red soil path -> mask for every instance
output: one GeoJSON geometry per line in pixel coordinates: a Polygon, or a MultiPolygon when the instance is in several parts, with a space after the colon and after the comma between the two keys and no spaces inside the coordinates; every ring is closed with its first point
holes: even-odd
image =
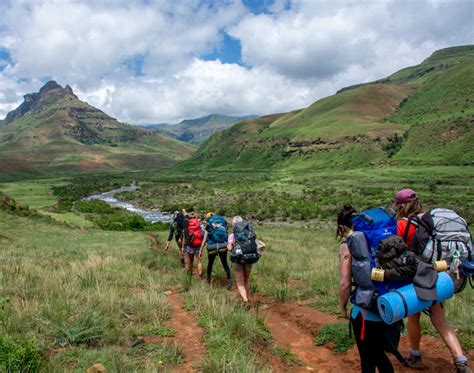
{"type": "Polygon", "coordinates": [[[184,300],[176,290],[164,292],[171,307],[171,319],[165,322],[165,326],[176,331],[173,337],[154,337],[147,336],[143,338],[144,343],[160,344],[166,341],[171,342],[182,350],[184,357],[184,363],[173,368],[171,372],[195,372],[199,371],[198,366],[204,359],[206,354],[206,350],[202,341],[204,333],[203,329],[199,327],[194,316],[183,308],[184,300]]]}
{"type": "MultiPolygon", "coordinates": [[[[357,350],[355,346],[346,353],[335,355],[332,350],[332,346],[314,346],[314,337],[323,326],[330,323],[345,321],[333,315],[322,312],[314,308],[300,305],[293,302],[280,303],[269,297],[256,296],[257,307],[259,314],[263,316],[277,346],[290,350],[305,365],[289,367],[285,369],[279,364],[273,367],[274,372],[305,372],[309,371],[324,372],[351,372],[360,371],[360,362],[357,350]]],[[[425,372],[449,372],[452,368],[452,357],[443,342],[438,338],[423,335],[422,342],[422,349],[424,356],[425,372]]],[[[401,365],[395,358],[390,355],[396,372],[412,372],[414,371],[401,365]]],[[[403,355],[408,348],[408,337],[402,337],[400,349],[403,355]]],[[[469,361],[474,361],[474,350],[468,352],[469,361]]]]}
{"type": "Polygon", "coordinates": [[[199,365],[205,356],[205,352],[206,350],[202,341],[204,333],[203,329],[198,326],[196,319],[194,316],[183,308],[184,301],[180,294],[174,290],[172,292],[167,294],[167,299],[171,307],[171,318],[165,325],[177,331],[174,337],[175,342],[182,348],[184,356],[184,363],[174,369],[177,372],[192,372],[197,371],[195,367],[199,365]]]}

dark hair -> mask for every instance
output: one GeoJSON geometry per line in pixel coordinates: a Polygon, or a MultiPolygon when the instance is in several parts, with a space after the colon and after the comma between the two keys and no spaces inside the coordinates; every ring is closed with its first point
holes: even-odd
{"type": "Polygon", "coordinates": [[[342,238],[344,233],[344,227],[352,228],[353,227],[353,223],[352,216],[356,211],[351,205],[344,205],[338,214],[337,219],[337,224],[336,239],[338,238],[342,238]]]}

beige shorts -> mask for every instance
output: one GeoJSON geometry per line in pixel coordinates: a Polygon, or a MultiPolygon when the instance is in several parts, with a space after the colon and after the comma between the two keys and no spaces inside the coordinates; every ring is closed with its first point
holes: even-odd
{"type": "Polygon", "coordinates": [[[244,271],[246,272],[250,272],[252,267],[252,264],[243,264],[232,262],[232,269],[236,272],[240,272],[244,271]]]}

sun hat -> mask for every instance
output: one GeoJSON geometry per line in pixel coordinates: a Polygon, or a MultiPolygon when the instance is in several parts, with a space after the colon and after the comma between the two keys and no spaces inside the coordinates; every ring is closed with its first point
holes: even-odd
{"type": "Polygon", "coordinates": [[[398,191],[395,196],[394,203],[395,206],[398,205],[414,201],[417,197],[416,192],[411,189],[403,189],[399,191],[398,191]]]}
{"type": "Polygon", "coordinates": [[[206,219],[210,218],[210,217],[214,216],[214,213],[212,212],[208,212],[205,217],[206,217],[206,219]]]}
{"type": "Polygon", "coordinates": [[[436,283],[438,278],[438,274],[434,268],[426,263],[419,262],[416,274],[413,280],[413,284],[418,298],[425,300],[437,300],[437,296],[436,283]]]}

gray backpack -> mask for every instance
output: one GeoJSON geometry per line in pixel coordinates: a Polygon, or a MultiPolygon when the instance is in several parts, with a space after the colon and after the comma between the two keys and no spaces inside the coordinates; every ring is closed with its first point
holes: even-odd
{"type": "Polygon", "coordinates": [[[443,208],[436,208],[416,218],[416,222],[418,226],[410,246],[410,249],[415,252],[419,259],[430,264],[440,260],[445,260],[448,264],[450,272],[459,279],[462,262],[472,262],[472,237],[465,220],[455,212],[449,209],[443,208]]]}

